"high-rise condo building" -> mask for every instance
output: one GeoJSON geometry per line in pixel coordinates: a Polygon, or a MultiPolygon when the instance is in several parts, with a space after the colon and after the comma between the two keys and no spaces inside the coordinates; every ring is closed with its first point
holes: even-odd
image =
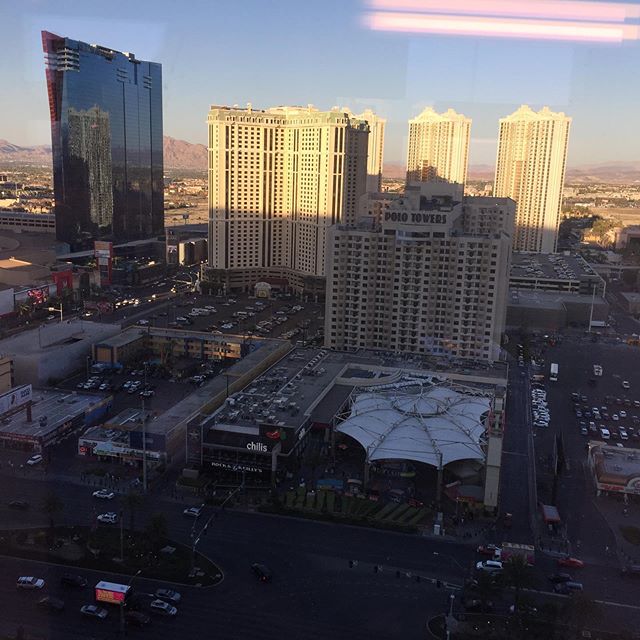
{"type": "Polygon", "coordinates": [[[429,107],[409,122],[409,133],[407,167],[407,184],[418,181],[438,181],[462,184],[466,182],[471,123],[471,119],[450,109],[441,115],[429,107]]]}
{"type": "Polygon", "coordinates": [[[312,107],[280,107],[261,110],[213,105],[208,113],[209,185],[209,265],[204,275],[214,288],[230,290],[245,289],[260,281],[316,294],[324,294],[326,232],[333,223],[355,223],[359,199],[366,191],[367,151],[369,127],[366,122],[340,110],[320,111],[312,107]]]}
{"type": "Polygon", "coordinates": [[[569,133],[571,118],[562,113],[551,112],[547,106],[535,113],[528,105],[524,105],[512,114],[500,120],[494,196],[511,198],[517,202],[516,225],[513,241],[513,250],[526,252],[551,253],[556,251],[558,230],[560,219],[569,133]]]}
{"type": "Polygon", "coordinates": [[[56,228],[57,238],[79,248],[99,238],[119,242],[149,238],[164,232],[163,165],[162,74],[160,64],[136,59],[134,54],[118,52],[101,46],[88,44],[42,31],[51,122],[56,228]]]}
{"type": "Polygon", "coordinates": [[[463,197],[461,184],[411,184],[403,194],[366,195],[362,209],[368,213],[354,225],[337,225],[329,232],[325,324],[325,345],[337,349],[371,348],[406,353],[444,355],[493,361],[498,358],[505,321],[515,203],[507,198],[463,197]]]}
{"type": "Polygon", "coordinates": [[[355,116],[358,119],[366,121],[369,126],[367,169],[367,179],[366,188],[367,192],[380,192],[382,185],[383,155],[384,153],[384,137],[386,120],[378,116],[368,108],[362,113],[355,116]]]}

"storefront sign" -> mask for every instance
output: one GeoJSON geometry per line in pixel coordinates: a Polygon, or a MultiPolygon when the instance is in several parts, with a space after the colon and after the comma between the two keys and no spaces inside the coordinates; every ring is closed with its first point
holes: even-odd
{"type": "Polygon", "coordinates": [[[257,467],[252,466],[238,463],[230,463],[219,461],[211,461],[210,464],[213,467],[225,469],[230,470],[236,472],[240,472],[263,473],[263,470],[257,467]]]}
{"type": "Polygon", "coordinates": [[[442,213],[431,213],[409,212],[399,212],[387,211],[385,214],[385,221],[414,223],[425,224],[447,224],[447,216],[442,213]]]}

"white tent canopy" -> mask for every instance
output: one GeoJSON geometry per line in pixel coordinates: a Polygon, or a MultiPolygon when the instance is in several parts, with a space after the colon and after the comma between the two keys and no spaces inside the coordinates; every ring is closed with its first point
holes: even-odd
{"type": "Polygon", "coordinates": [[[485,431],[484,416],[490,411],[490,398],[480,395],[463,393],[449,386],[418,383],[410,387],[363,392],[355,398],[348,418],[337,427],[337,431],[353,438],[365,448],[368,461],[391,459],[409,460],[428,464],[441,469],[451,462],[471,459],[484,461],[485,456],[481,446],[485,431]]]}

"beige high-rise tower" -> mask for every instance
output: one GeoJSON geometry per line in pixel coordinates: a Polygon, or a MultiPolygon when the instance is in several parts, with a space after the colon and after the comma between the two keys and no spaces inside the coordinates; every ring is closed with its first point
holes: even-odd
{"type": "Polygon", "coordinates": [[[547,106],[535,113],[528,105],[524,105],[512,114],[500,120],[500,126],[494,195],[498,197],[509,197],[517,202],[516,227],[513,239],[513,250],[543,253],[552,253],[556,251],[564,182],[569,133],[571,118],[562,113],[551,112],[547,106]]]}
{"type": "Polygon", "coordinates": [[[466,182],[471,123],[471,119],[450,109],[441,115],[429,107],[409,122],[409,136],[407,166],[407,184],[417,181],[441,181],[462,184],[466,182]]]}
{"type": "Polygon", "coordinates": [[[378,116],[369,109],[354,117],[368,122],[369,130],[367,168],[367,183],[366,188],[367,192],[380,192],[382,185],[383,153],[384,153],[384,136],[386,120],[378,116]]]}
{"type": "Polygon", "coordinates": [[[248,104],[247,108],[212,106],[208,116],[209,142],[209,267],[204,275],[216,288],[245,289],[263,279],[300,291],[324,293],[326,231],[334,223],[353,223],[357,214],[358,200],[366,190],[367,150],[369,127],[366,122],[338,109],[323,112],[311,107],[280,107],[257,111],[248,104]]]}

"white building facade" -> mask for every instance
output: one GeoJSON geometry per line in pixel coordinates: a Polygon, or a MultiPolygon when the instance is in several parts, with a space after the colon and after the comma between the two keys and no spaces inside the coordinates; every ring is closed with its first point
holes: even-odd
{"type": "Polygon", "coordinates": [[[205,276],[220,288],[246,290],[260,280],[284,285],[296,290],[313,290],[317,293],[324,288],[326,233],[329,225],[343,223],[352,224],[355,220],[359,198],[366,191],[367,151],[369,127],[366,122],[337,109],[322,112],[312,107],[280,107],[256,111],[249,105],[245,108],[211,106],[208,117],[209,141],[209,266],[205,276]]]}
{"type": "Polygon", "coordinates": [[[471,119],[450,109],[441,114],[429,107],[409,121],[409,134],[407,164],[407,184],[418,181],[439,181],[462,184],[466,182],[471,123],[471,119]]]}
{"type": "Polygon", "coordinates": [[[339,350],[365,348],[405,353],[428,354],[493,361],[498,359],[505,320],[515,202],[505,198],[463,198],[461,185],[413,184],[403,193],[371,198],[370,215],[362,218],[356,226],[338,225],[331,230],[328,250],[325,345],[339,350]]]}
{"type": "Polygon", "coordinates": [[[556,252],[571,118],[562,113],[551,112],[547,106],[535,113],[528,105],[524,105],[512,114],[500,120],[499,139],[497,155],[494,195],[513,199],[517,202],[516,225],[513,240],[513,250],[540,253],[552,253],[556,252]]]}

